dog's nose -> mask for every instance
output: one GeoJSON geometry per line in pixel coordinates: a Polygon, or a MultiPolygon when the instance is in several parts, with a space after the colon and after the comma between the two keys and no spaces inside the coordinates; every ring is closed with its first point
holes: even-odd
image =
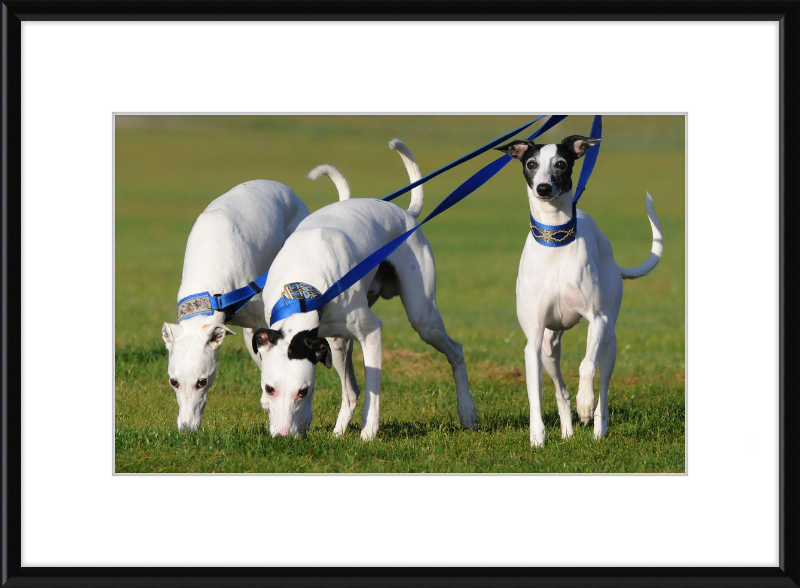
{"type": "Polygon", "coordinates": [[[539,196],[548,196],[552,194],[552,185],[545,183],[543,183],[538,185],[536,189],[539,196]]]}
{"type": "Polygon", "coordinates": [[[188,433],[197,431],[201,425],[201,419],[185,418],[181,418],[179,415],[178,423],[177,421],[179,433],[188,433]]]}

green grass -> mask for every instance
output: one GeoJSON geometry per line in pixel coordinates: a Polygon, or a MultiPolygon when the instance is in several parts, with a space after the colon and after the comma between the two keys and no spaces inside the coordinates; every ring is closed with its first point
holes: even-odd
{"type": "MultiPolygon", "coordinates": [[[[160,337],[161,323],[173,320],[185,245],[193,221],[211,200],[243,181],[262,177],[289,184],[313,211],[337,198],[333,185],[324,179],[312,183],[303,176],[320,162],[334,165],[347,177],[355,197],[381,197],[408,182],[400,158],[387,147],[388,140],[396,136],[408,143],[425,174],[534,117],[374,116],[203,117],[118,117],[116,132],[115,268],[116,380],[115,392],[116,472],[681,472],[685,470],[684,117],[604,117],[604,139],[597,166],[581,204],[611,240],[618,263],[629,268],[644,261],[652,238],[644,209],[644,191],[652,193],[665,233],[665,256],[652,275],[627,282],[617,331],[619,352],[609,398],[609,437],[595,442],[590,428],[577,426],[573,440],[561,440],[552,382],[545,376],[543,409],[548,438],[544,449],[529,448],[529,410],[524,379],[524,338],[516,319],[514,287],[520,254],[527,234],[527,202],[519,164],[512,164],[463,202],[424,227],[437,261],[437,301],[450,335],[463,344],[473,393],[481,424],[478,432],[461,431],[455,410],[455,390],[446,360],[421,341],[409,326],[399,300],[379,301],[374,310],[383,321],[384,365],[381,394],[381,431],[371,444],[359,441],[360,406],[344,439],[331,437],[340,401],[339,379],[333,371],[319,369],[314,397],[314,419],[307,439],[271,439],[266,430],[267,416],[260,408],[259,374],[239,338],[228,338],[220,351],[218,374],[205,411],[201,432],[177,435],[177,403],[166,381],[167,354],[160,337]]],[[[471,174],[495,157],[487,154],[426,184],[424,215],[471,174]]],[[[586,326],[585,322],[563,336],[562,369],[574,402],[578,367],[585,352],[586,326]]],[[[589,130],[590,117],[570,117],[543,138],[553,141],[589,130]]],[[[357,351],[356,370],[363,387],[363,371],[357,351]]],[[[397,202],[407,207],[408,195],[397,202]]]]}

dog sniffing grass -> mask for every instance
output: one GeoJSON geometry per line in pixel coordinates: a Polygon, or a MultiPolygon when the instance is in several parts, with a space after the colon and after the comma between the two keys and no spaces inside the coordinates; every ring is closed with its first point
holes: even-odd
{"type": "MultiPolygon", "coordinates": [[[[188,234],[195,219],[214,197],[243,181],[268,177],[293,187],[312,211],[337,199],[332,184],[305,180],[308,169],[322,162],[334,165],[346,176],[356,196],[380,197],[407,183],[405,172],[385,143],[396,135],[409,144],[425,174],[532,117],[219,117],[205,117],[202,126],[164,129],[154,122],[137,126],[122,120],[116,135],[116,353],[115,436],[117,472],[210,472],[376,471],[387,472],[606,472],[681,472],[685,469],[684,294],[684,168],[682,117],[604,117],[603,149],[581,206],[593,216],[613,245],[618,264],[628,267],[638,264],[651,239],[650,228],[642,218],[641,194],[646,190],[658,195],[658,210],[668,247],[660,264],[644,281],[627,282],[617,329],[618,354],[608,399],[609,431],[605,440],[594,441],[591,427],[576,426],[573,439],[562,442],[553,385],[545,379],[542,412],[549,439],[544,449],[529,448],[529,411],[524,374],[524,337],[517,322],[514,290],[521,250],[528,232],[527,201],[516,170],[510,166],[465,201],[424,227],[437,263],[437,303],[451,335],[463,344],[479,425],[477,432],[462,431],[455,409],[455,391],[447,360],[421,341],[409,325],[399,300],[379,300],[375,308],[383,323],[382,423],[374,443],[362,443],[355,422],[340,440],[331,435],[340,406],[340,382],[335,373],[322,369],[317,376],[314,417],[306,440],[271,438],[260,403],[259,373],[240,341],[219,350],[220,371],[199,432],[180,436],[175,428],[176,398],[167,381],[167,355],[158,331],[164,321],[174,322],[176,289],[188,234]],[[326,157],[311,157],[321,148],[326,157]]],[[[576,326],[562,342],[562,369],[568,390],[576,394],[579,364],[586,350],[586,322],[576,326]]],[[[427,184],[424,214],[493,156],[485,155],[427,184]]],[[[556,141],[569,134],[587,134],[591,117],[570,117],[541,139],[556,141]]],[[[363,390],[362,359],[357,348],[355,362],[363,390]]],[[[407,207],[408,195],[397,202],[407,207]]]]}

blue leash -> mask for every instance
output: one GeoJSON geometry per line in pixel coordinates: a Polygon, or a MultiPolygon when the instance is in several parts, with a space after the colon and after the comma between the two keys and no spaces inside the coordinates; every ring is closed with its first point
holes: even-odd
{"type": "MultiPolygon", "coordinates": [[[[578,183],[573,200],[573,204],[576,204],[583,193],[595,166],[599,152],[600,145],[599,144],[590,149],[585,156],[578,183]]],[[[590,138],[601,139],[602,131],[602,119],[599,114],[594,117],[590,133],[590,138]]]]}
{"type": "MultiPolygon", "coordinates": [[[[270,320],[271,325],[294,314],[319,310],[326,304],[344,292],[365,276],[385,259],[423,225],[462,200],[481,186],[503,168],[511,159],[509,155],[504,155],[476,173],[457,188],[438,205],[431,214],[413,228],[383,246],[356,265],[319,297],[300,300],[281,297],[272,309],[270,320]]],[[[438,174],[492,148],[542,118],[541,116],[530,123],[492,142],[434,173],[388,196],[384,200],[392,199],[410,190],[438,174]]],[[[549,119],[527,140],[531,141],[563,120],[567,115],[549,116],[549,119]]]]}
{"type": "Polygon", "coordinates": [[[381,200],[390,201],[435,177],[489,150],[505,140],[510,138],[535,123],[542,119],[546,115],[542,115],[530,122],[509,133],[474,151],[432,173],[385,197],[381,200]]]}
{"type": "MultiPolygon", "coordinates": [[[[560,247],[570,244],[575,240],[577,231],[577,202],[582,195],[596,163],[599,152],[599,144],[589,149],[585,156],[572,204],[572,217],[568,222],[561,225],[547,225],[537,221],[530,214],[530,228],[533,238],[541,245],[549,247],[560,247]]],[[[595,115],[591,129],[590,138],[600,139],[602,134],[602,121],[600,115],[595,115]]]]}
{"type": "MultiPolygon", "coordinates": [[[[225,294],[212,295],[207,292],[192,294],[178,302],[178,322],[194,316],[212,315],[216,311],[224,311],[226,323],[248,303],[252,296],[261,292],[267,280],[268,271],[246,286],[225,294]]],[[[383,200],[390,201],[435,177],[483,153],[542,119],[544,114],[530,122],[430,174],[383,198],[383,200]]],[[[540,129],[539,133],[544,132],[540,129]]]]}

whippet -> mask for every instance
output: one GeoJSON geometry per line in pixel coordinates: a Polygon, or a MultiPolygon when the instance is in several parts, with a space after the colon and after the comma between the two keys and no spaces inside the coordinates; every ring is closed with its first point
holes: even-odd
{"type": "MultiPolygon", "coordinates": [[[[272,436],[305,435],[311,421],[316,366],[319,362],[328,367],[342,361],[331,352],[326,336],[341,340],[359,340],[364,354],[366,392],[362,414],[362,440],[371,440],[379,429],[379,401],[382,360],[382,324],[369,307],[380,297],[387,299],[399,294],[411,325],[423,340],[445,355],[451,366],[457,393],[457,410],[462,426],[473,429],[477,424],[476,409],[470,394],[467,372],[461,345],[448,336],[435,301],[436,280],[433,255],[427,239],[418,229],[384,261],[354,285],[327,304],[318,312],[299,313],[277,321],[268,328],[256,330],[252,345],[262,358],[262,405],[269,414],[269,426],[272,436]]],[[[268,322],[271,309],[285,297],[306,298],[318,296],[367,256],[415,226],[423,204],[423,190],[421,186],[412,191],[410,208],[406,211],[391,203],[372,199],[355,199],[331,204],[310,215],[298,226],[274,261],[262,294],[268,322]]],[[[336,436],[344,434],[355,410],[359,389],[352,377],[352,385],[343,385],[342,404],[334,430],[336,436]]],[[[419,170],[411,154],[402,142],[394,140],[389,144],[401,154],[412,181],[420,178],[419,170]]]]}
{"type": "Polygon", "coordinates": [[[542,365],[554,381],[562,434],[564,439],[573,435],[570,397],[560,371],[560,345],[563,332],[575,326],[583,316],[588,322],[587,353],[579,368],[580,380],[577,396],[577,413],[583,425],[594,419],[594,437],[606,436],[608,416],[607,397],[616,357],[615,325],[620,311],[623,290],[622,279],[637,279],[651,272],[661,259],[663,248],[661,228],[650,195],[646,195],[646,210],[652,228],[653,238],[650,256],[642,265],[632,269],[619,268],[614,259],[611,244],[587,213],[573,208],[572,174],[574,162],[600,140],[575,135],[566,138],[559,144],[537,145],[532,142],[517,140],[496,148],[522,163],[533,222],[521,257],[516,290],[518,319],[527,339],[525,354],[527,390],[531,409],[530,440],[532,446],[543,446],[545,439],[545,427],[541,417],[542,365]],[[595,408],[593,380],[599,362],[599,402],[595,408]],[[576,223],[571,225],[573,210],[577,212],[576,223]]]}
{"type": "MultiPolygon", "coordinates": [[[[308,209],[289,187],[267,179],[244,182],[213,201],[197,219],[188,238],[178,299],[182,301],[194,294],[205,292],[215,294],[233,291],[266,272],[286,239],[309,213],[308,209]]],[[[179,408],[177,423],[180,432],[197,430],[200,426],[209,391],[216,377],[217,355],[225,336],[237,334],[225,324],[244,327],[245,343],[252,335],[252,330],[264,325],[263,300],[255,295],[237,314],[227,318],[224,311],[200,308],[190,299],[179,306],[179,324],[163,323],[162,336],[169,353],[168,367],[169,383],[174,388],[179,408]],[[205,310],[205,314],[194,311],[205,310]]],[[[260,360],[247,345],[250,355],[258,365],[260,360]]]]}

